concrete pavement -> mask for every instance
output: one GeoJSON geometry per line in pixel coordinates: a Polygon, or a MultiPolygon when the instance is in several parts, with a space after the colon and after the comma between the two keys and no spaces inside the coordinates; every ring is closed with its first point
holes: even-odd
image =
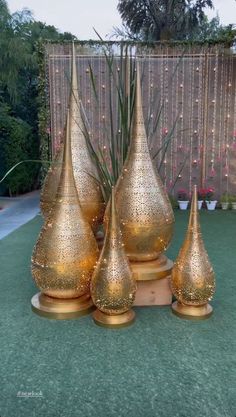
{"type": "Polygon", "coordinates": [[[40,209],[39,210],[40,191],[33,191],[33,192],[25,194],[19,197],[12,197],[14,198],[6,197],[0,197],[0,207],[4,208],[0,211],[0,240],[6,236],[35,217],[39,213],[40,209]]]}

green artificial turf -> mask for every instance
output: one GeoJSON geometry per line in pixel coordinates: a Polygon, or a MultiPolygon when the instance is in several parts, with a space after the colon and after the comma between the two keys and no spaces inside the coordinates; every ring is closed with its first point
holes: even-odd
{"type": "MultiPolygon", "coordinates": [[[[70,321],[58,321],[41,318],[31,312],[30,299],[37,291],[30,274],[30,256],[42,222],[39,216],[4,239],[0,243],[1,272],[0,285],[1,362],[0,367],[0,417],[227,417],[236,417],[236,318],[235,299],[236,277],[236,211],[203,212],[201,214],[202,229],[207,249],[216,273],[217,289],[213,302],[214,314],[209,320],[195,322],[183,320],[173,315],[169,307],[136,308],[137,319],[133,327],[117,330],[108,330],[95,325],[90,316],[70,321]],[[32,392],[42,394],[41,398],[17,398],[18,392],[32,392]]],[[[175,238],[168,252],[169,257],[175,258],[182,241],[186,226],[188,212],[176,211],[176,221],[175,238]]]]}

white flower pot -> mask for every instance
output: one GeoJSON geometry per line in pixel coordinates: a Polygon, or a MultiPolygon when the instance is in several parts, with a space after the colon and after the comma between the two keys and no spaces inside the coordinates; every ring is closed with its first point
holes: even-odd
{"type": "Polygon", "coordinates": [[[217,200],[209,201],[206,200],[207,208],[209,210],[215,210],[217,202],[217,200]]]}
{"type": "Polygon", "coordinates": [[[227,210],[229,206],[229,202],[221,202],[221,206],[222,210],[227,210]]]}
{"type": "Polygon", "coordinates": [[[232,205],[232,209],[235,210],[236,210],[236,202],[232,202],[231,205],[232,205]]]}
{"type": "Polygon", "coordinates": [[[186,210],[188,206],[189,201],[178,201],[179,206],[180,210],[186,210]]]}
{"type": "Polygon", "coordinates": [[[198,200],[198,209],[201,210],[203,202],[203,200],[198,200]]]}

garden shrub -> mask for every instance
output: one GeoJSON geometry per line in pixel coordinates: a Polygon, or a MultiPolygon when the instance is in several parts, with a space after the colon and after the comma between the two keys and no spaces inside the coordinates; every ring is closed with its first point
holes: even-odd
{"type": "MultiPolygon", "coordinates": [[[[8,107],[4,104],[0,104],[0,171],[1,177],[12,167],[19,162],[24,160],[35,159],[38,157],[38,140],[32,133],[32,129],[28,123],[19,118],[12,116],[8,107]]],[[[4,193],[11,196],[30,191],[37,186],[37,176],[39,169],[39,165],[35,163],[29,162],[20,165],[14,169],[14,171],[8,175],[3,184],[4,193]]]]}

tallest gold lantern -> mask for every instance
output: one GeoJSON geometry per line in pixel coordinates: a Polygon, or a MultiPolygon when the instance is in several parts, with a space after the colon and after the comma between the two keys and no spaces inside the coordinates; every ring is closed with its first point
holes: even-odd
{"type": "Polygon", "coordinates": [[[73,42],[72,47],[72,62],[71,79],[70,108],[71,146],[73,169],[74,177],[84,217],[90,224],[94,232],[96,231],[98,225],[102,223],[105,205],[101,189],[96,178],[98,178],[98,174],[94,163],[91,158],[85,137],[85,127],[81,113],[77,74],[76,64],[75,47],[73,42]]]}
{"type": "Polygon", "coordinates": [[[136,94],[133,125],[130,148],[128,154],[122,173],[116,188],[116,203],[117,209],[121,223],[122,234],[126,252],[130,261],[139,262],[150,262],[157,261],[161,269],[167,262],[167,258],[163,256],[163,252],[167,249],[173,235],[174,216],[172,208],[161,180],[154,165],[149,151],[143,114],[139,67],[137,65],[136,82],[136,94]]]}

